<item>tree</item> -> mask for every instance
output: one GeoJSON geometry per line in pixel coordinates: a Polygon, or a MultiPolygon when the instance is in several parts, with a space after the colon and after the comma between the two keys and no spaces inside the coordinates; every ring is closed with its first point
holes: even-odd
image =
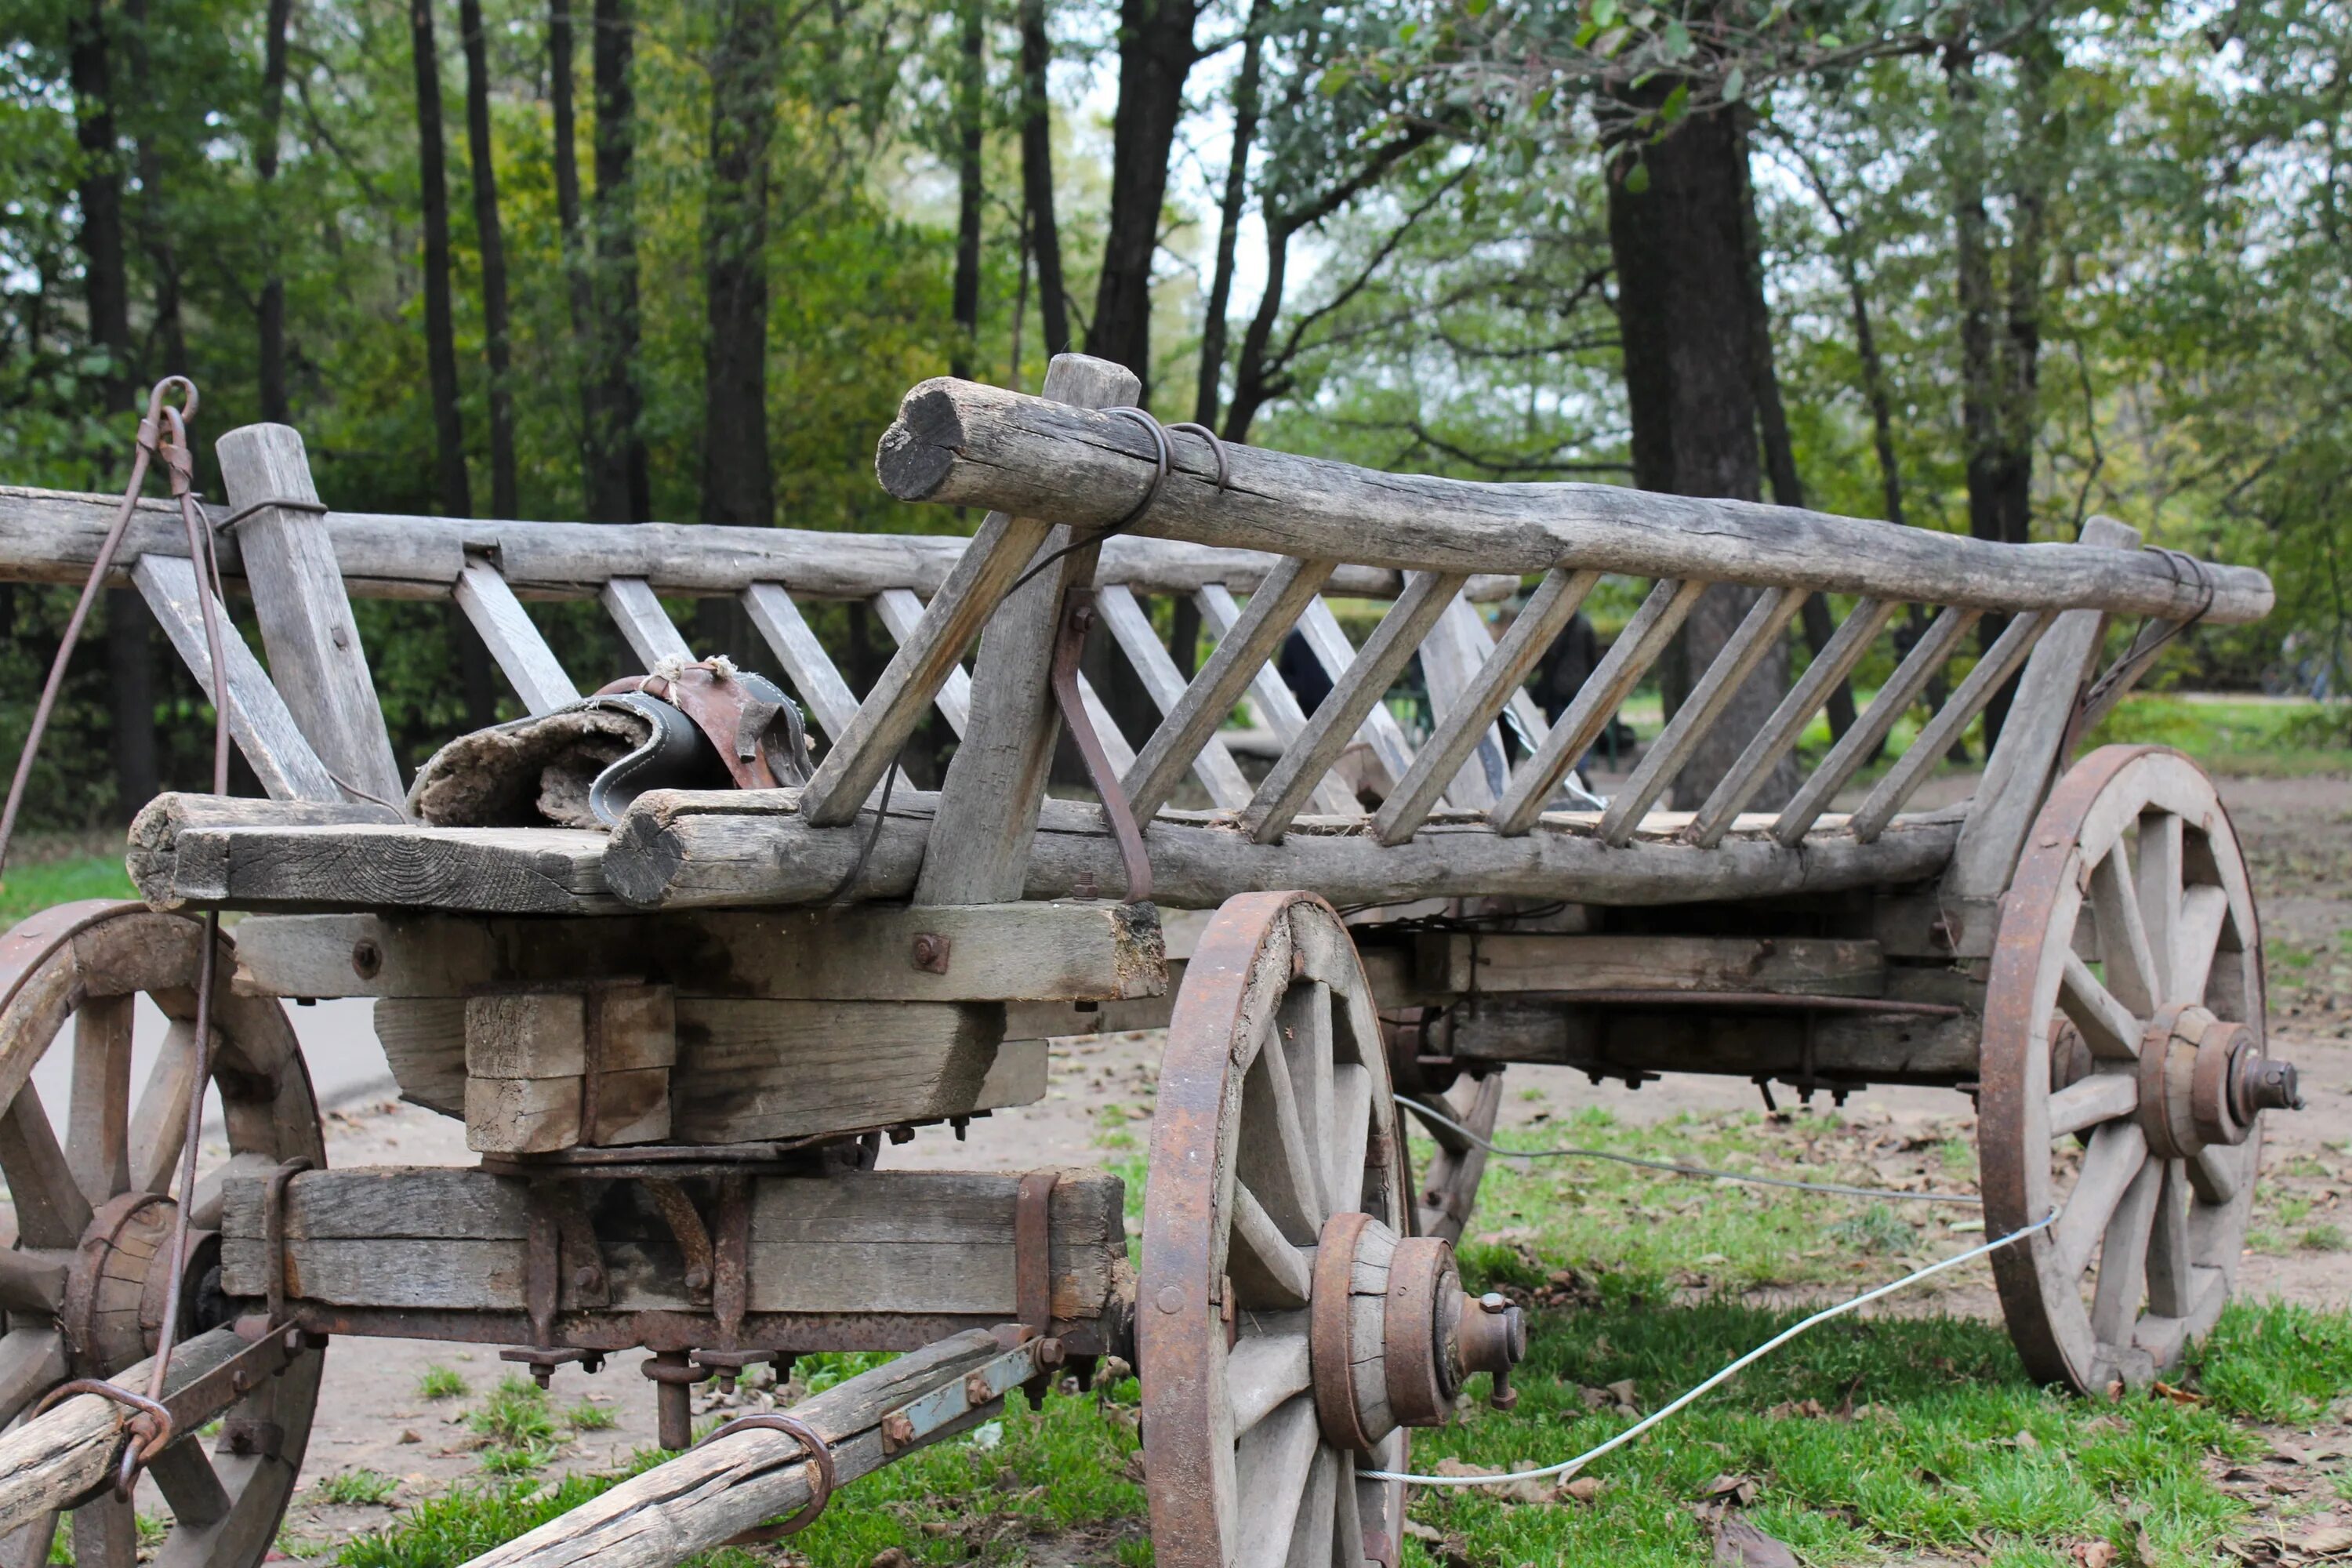
{"type": "Polygon", "coordinates": [[[768,435],[767,381],[769,290],[767,262],[770,198],[769,166],[776,112],[778,40],[773,0],[726,0],[710,60],[711,106],[709,147],[709,181],[702,217],[706,311],[701,500],[704,521],[766,527],[775,521],[775,492],[768,435]]]}
{"type": "Polygon", "coordinates": [[[431,0],[410,0],[409,10],[415,80],[424,255],[424,289],[428,382],[434,435],[436,498],[446,516],[469,517],[473,510],[464,448],[452,313],[450,244],[441,85],[431,0]]]}
{"type": "Polygon", "coordinates": [[[1095,308],[1085,344],[1088,353],[1126,365],[1142,380],[1149,401],[1151,268],[1157,257],[1171,157],[1182,109],[1185,82],[1199,56],[1193,39],[1199,7],[1192,0],[1120,0],[1119,90],[1114,116],[1109,213],[1095,308]]]}
{"type": "Polygon", "coordinates": [[[981,304],[982,224],[984,192],[982,160],[985,123],[986,80],[982,0],[959,0],[960,37],[953,104],[959,211],[951,310],[957,333],[950,353],[950,374],[968,378],[976,355],[981,304]]]}
{"type": "Polygon", "coordinates": [[[1051,56],[1045,0],[1020,0],[1018,16],[1021,42],[1021,141],[1024,216],[1028,245],[1035,261],[1045,345],[1048,356],[1067,352],[1071,344],[1059,231],[1055,206],[1048,71],[1051,56]]]}
{"type": "Polygon", "coordinates": [[[280,260],[280,225],[275,198],[281,153],[281,131],[287,83],[287,54],[291,0],[266,0],[260,126],[256,140],[256,174],[260,192],[264,269],[257,313],[257,368],[261,415],[264,420],[284,424],[290,419],[286,365],[286,292],[280,260]]]}
{"type": "Polygon", "coordinates": [[[1268,0],[1252,0],[1242,62],[1235,76],[1231,97],[1234,127],[1222,200],[1212,284],[1205,302],[1193,420],[1213,428],[1218,416],[1226,349],[1227,318],[1236,262],[1239,235],[1244,218],[1249,187],[1248,166],[1257,126],[1268,0]]]}
{"type": "Polygon", "coordinates": [[[641,521],[651,515],[650,486],[636,371],[640,335],[636,216],[631,176],[635,138],[633,81],[634,23],[629,0],[593,0],[592,60],[595,107],[593,214],[593,295],[588,377],[593,390],[587,423],[590,517],[596,521],[641,521]]]}
{"type": "Polygon", "coordinates": [[[513,419],[507,276],[491,134],[488,70],[480,0],[458,0],[462,41],[467,70],[467,111],[474,205],[480,270],[486,357],[489,373],[488,408],[493,515],[504,519],[519,515],[513,419]]]}

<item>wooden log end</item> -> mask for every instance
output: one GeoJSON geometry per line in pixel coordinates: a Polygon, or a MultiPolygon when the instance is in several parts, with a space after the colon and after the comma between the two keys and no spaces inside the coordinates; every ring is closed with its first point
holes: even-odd
{"type": "Polygon", "coordinates": [[[875,472],[885,490],[898,500],[910,501],[929,500],[951,473],[966,437],[956,393],[964,384],[948,377],[935,377],[919,384],[903,398],[897,420],[884,432],[877,446],[875,472]]]}

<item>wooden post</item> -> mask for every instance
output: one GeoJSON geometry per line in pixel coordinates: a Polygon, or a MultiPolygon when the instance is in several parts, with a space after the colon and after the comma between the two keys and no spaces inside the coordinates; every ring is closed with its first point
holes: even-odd
{"type": "MultiPolygon", "coordinates": [[[[322,761],[352,793],[397,803],[404,790],[323,512],[265,506],[236,527],[239,553],[252,594],[271,674],[302,732],[322,761]]],[[[265,423],[234,429],[221,437],[215,447],[232,509],[274,500],[317,503],[302,438],[291,426],[265,423]]]]}
{"type": "MultiPolygon", "coordinates": [[[[1008,901],[1021,898],[1026,860],[1061,725],[1049,689],[1050,667],[1068,585],[1093,581],[1098,546],[1074,551],[1004,597],[987,622],[973,668],[971,713],[966,732],[944,779],[936,826],[914,898],[917,904],[973,904],[1008,901]]],[[[1043,395],[1054,401],[1096,408],[1131,404],[1141,389],[1138,378],[1123,366],[1079,354],[1056,355],[1046,374],[1043,395]]],[[[1055,527],[1045,537],[1043,552],[1066,549],[1076,536],[1068,527],[1055,527]]]]}

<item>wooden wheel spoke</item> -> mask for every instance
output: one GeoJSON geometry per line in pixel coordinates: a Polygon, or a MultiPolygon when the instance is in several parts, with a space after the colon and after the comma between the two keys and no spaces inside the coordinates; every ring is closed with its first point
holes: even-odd
{"type": "Polygon", "coordinates": [[[2096,1072],[2053,1094],[2049,1102],[2050,1134],[2054,1139],[2131,1114],[2137,1109],[2138,1095],[2136,1075],[2126,1072],[2096,1072]]]}
{"type": "Polygon", "coordinates": [[[1361,1206],[1365,1161],[1370,1135],[1371,1099],[1371,1074],[1367,1068],[1351,1063],[1336,1067],[1333,1072],[1333,1133],[1328,1144],[1330,1162],[1326,1186],[1335,1212],[1354,1211],[1361,1206]]]}
{"type": "Polygon", "coordinates": [[[1241,1489],[1241,1531],[1233,1561],[1236,1568],[1282,1568],[1288,1559],[1293,1529],[1306,1496],[1314,1461],[1321,1446],[1313,1401],[1303,1394],[1292,1398],[1241,1436],[1235,1461],[1241,1489]]]}
{"type": "Polygon", "coordinates": [[[2157,1206],[2161,1181],[2161,1168],[2153,1161],[2144,1163],[2125,1191],[2104,1231],[2090,1322],[2095,1338],[2114,1354],[2129,1345],[2145,1290],[2149,1232],[2157,1206]]]}
{"type": "Polygon", "coordinates": [[[1363,1542],[1363,1518],[1359,1493],[1360,1483],[1356,1477],[1356,1456],[1343,1451],[1337,1456],[1339,1464],[1334,1510],[1331,1568],[1358,1568],[1366,1559],[1363,1542]]]}
{"type": "Polygon", "coordinates": [[[233,1501],[205,1451],[201,1436],[193,1436],[167,1449],[148,1468],[171,1510],[178,1530],[184,1531],[205,1531],[227,1516],[233,1501]]]}
{"type": "Polygon", "coordinates": [[[59,1516],[53,1511],[37,1516],[19,1530],[0,1538],[0,1568],[46,1568],[52,1554],[59,1516]]]}
{"type": "Polygon", "coordinates": [[[2063,1277],[2078,1279],[2090,1261],[2092,1252],[2127,1187],[2147,1159],[2146,1138],[2135,1122],[2120,1121],[2105,1124],[2094,1135],[2078,1180],[2051,1233],[2063,1277]]]}
{"type": "Polygon", "coordinates": [[[21,1241],[29,1247],[70,1249],[78,1245],[93,1212],[74,1175],[33,1084],[26,1082],[0,1118],[0,1172],[5,1174],[21,1241]]]}
{"type": "Polygon", "coordinates": [[[2151,1017],[2164,990],[2150,947],[2127,848],[2119,839],[2093,871],[2090,891],[2097,922],[2105,987],[2138,1019],[2151,1017]]]}
{"type": "Polygon", "coordinates": [[[1307,1146],[1314,1163],[1313,1174],[1326,1216],[1339,1206],[1339,1190],[1329,1181],[1328,1157],[1334,1137],[1333,1044],[1330,988],[1325,984],[1311,982],[1295,986],[1285,1000],[1278,1021],[1307,1146]]]}
{"type": "Polygon", "coordinates": [[[2188,1162],[2188,1177],[2194,1194],[2202,1204],[2217,1207],[2230,1205],[2238,1194],[2244,1161],[2239,1148],[2207,1145],[2188,1162]]]}
{"type": "Polygon", "coordinates": [[[87,998],[75,1014],[68,1117],[65,1144],[68,1163],[84,1195],[95,1205],[129,1188],[129,1106],[135,995],[124,994],[87,998]]]}
{"type": "Polygon", "coordinates": [[[1234,1214],[1225,1267],[1244,1306],[1297,1310],[1308,1304],[1312,1273],[1305,1258],[1248,1187],[1237,1183],[1233,1196],[1234,1214]]]}
{"type": "Polygon", "coordinates": [[[1279,1030],[1270,1030],[1245,1078],[1237,1165],[1241,1179],[1255,1192],[1286,1234],[1303,1244],[1313,1240],[1328,1211],[1323,1198],[1320,1163],[1312,1152],[1297,1099],[1294,1077],[1279,1030]]]}
{"type": "Polygon", "coordinates": [[[43,1316],[54,1316],[63,1306],[70,1255],[61,1251],[17,1248],[0,1251],[0,1310],[43,1316]]]}
{"type": "Polygon", "coordinates": [[[2064,956],[2059,1006],[2081,1032],[2094,1056],[2115,1060],[2136,1060],[2145,1023],[2096,977],[2080,957],[2070,951],[2064,956]]]}
{"type": "Polygon", "coordinates": [[[2160,1317],[2186,1318],[2189,1315],[2194,1295],[2189,1215],[2191,1195],[2184,1161],[2162,1162],[2160,1192],[2154,1205],[2154,1219],[2147,1245],[2147,1297],[2150,1314],[2160,1317]]]}
{"type": "Polygon", "coordinates": [[[130,1190],[158,1192],[169,1190],[184,1147],[189,1099],[195,1089],[196,1058],[193,1022],[173,1019],[145,1082],[130,1122],[130,1190]]]}
{"type": "Polygon", "coordinates": [[[2160,1002],[2175,995],[2176,946],[2183,897],[2183,824],[2179,815],[2167,811],[2144,812],[2139,820],[2137,894],[2155,982],[2154,994],[2160,1002]]]}
{"type": "Polygon", "coordinates": [[[1328,1568],[1334,1560],[1334,1534],[1336,1499],[1340,1478],[1340,1454],[1329,1447],[1318,1447],[1313,1457],[1307,1487],[1292,1532],[1285,1568],[1328,1568]]]}
{"type": "Polygon", "coordinates": [[[1309,1340],[1305,1332],[1280,1332],[1243,1337],[1229,1353],[1226,1376],[1236,1436],[1244,1435],[1295,1395],[1307,1391],[1310,1383],[1309,1340]]]}
{"type": "Polygon", "coordinates": [[[67,1378],[68,1362],[62,1336],[55,1327],[20,1326],[0,1337],[0,1426],[5,1426],[32,1402],[67,1378]]]}
{"type": "Polygon", "coordinates": [[[2203,1002],[2221,935],[2229,918],[2229,895],[2221,887],[2200,885],[2185,889],[2180,915],[2173,935],[2173,963],[2168,1001],[2189,1004],[2203,1002]]]}

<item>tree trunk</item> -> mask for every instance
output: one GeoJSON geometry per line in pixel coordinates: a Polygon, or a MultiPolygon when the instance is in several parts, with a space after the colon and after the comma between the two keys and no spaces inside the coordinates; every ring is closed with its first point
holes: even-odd
{"type": "Polygon", "coordinates": [[[419,142],[428,378],[435,440],[437,498],[445,515],[466,518],[473,513],[464,451],[450,289],[450,248],[440,76],[430,0],[409,0],[419,142]]]}
{"type": "Polygon", "coordinates": [[[1243,60],[1233,88],[1234,134],[1220,211],[1220,226],[1211,289],[1204,307],[1194,421],[1213,427],[1218,414],[1227,336],[1227,315],[1234,278],[1239,228],[1243,220],[1248,185],[1248,161],[1256,131],[1263,63],[1263,27],[1267,0],[1253,0],[1243,60]]]}
{"type": "Polygon", "coordinates": [[[1193,0],[1121,0],[1119,95],[1114,116],[1110,207],[1094,318],[1088,329],[1087,353],[1129,366],[1144,383],[1143,401],[1149,403],[1151,269],[1157,251],[1173,140],[1182,110],[1184,83],[1197,57],[1192,37],[1198,8],[1193,0]]]}
{"type": "Polygon", "coordinates": [[[181,268],[165,214],[164,194],[169,187],[163,170],[161,146],[152,128],[162,86],[153,74],[147,42],[149,17],[147,0],[124,0],[124,50],[131,83],[131,100],[140,107],[131,120],[140,190],[134,219],[141,245],[153,270],[152,318],[145,347],[146,358],[163,372],[184,374],[190,368],[182,310],[181,268]]]}
{"type": "Polygon", "coordinates": [[[488,406],[493,515],[505,520],[520,514],[512,412],[507,283],[490,123],[488,73],[480,0],[459,0],[460,19],[467,71],[467,108],[473,196],[480,264],[486,357],[489,373],[488,406]]]}
{"type": "MultiPolygon", "coordinates": [[[[1618,294],[1635,483],[1642,489],[1683,495],[1758,500],[1760,492],[1750,269],[1748,265],[1747,139],[1736,114],[1717,112],[1691,118],[1654,145],[1631,138],[1618,141],[1609,159],[1608,222],[1618,294]],[[1646,189],[1629,189],[1629,174],[1646,165],[1646,189]]],[[[1784,647],[1766,658],[1702,740],[1675,786],[1677,805],[1694,805],[1709,794],[1787,689],[1784,647]]],[[[1683,689],[1711,662],[1754,604],[1756,592],[1726,584],[1708,590],[1693,608],[1681,634],[1683,689]]],[[[1792,793],[1798,777],[1793,763],[1784,760],[1758,796],[1758,809],[1769,809],[1792,793]]],[[[1669,709],[1684,693],[1669,689],[1669,709]]]]}
{"type": "Polygon", "coordinates": [[[707,329],[702,482],[702,521],[766,527],[774,522],[775,495],[765,415],[769,291],[766,269],[770,155],[776,110],[776,18],[772,0],[727,0],[713,59],[709,189],[704,214],[707,329]]]}
{"type": "Polygon", "coordinates": [[[1226,412],[1222,436],[1226,441],[1243,443],[1258,410],[1275,395],[1268,365],[1273,331],[1277,322],[1286,286],[1288,246],[1295,232],[1294,226],[1277,215],[1268,214],[1265,219],[1265,279],[1259,300],[1245,332],[1234,366],[1235,382],[1234,397],[1226,412]]]}
{"type": "Polygon", "coordinates": [[[1070,345],[1066,296],[1054,201],[1048,73],[1051,53],[1044,0],[1021,0],[1019,13],[1021,40],[1023,176],[1032,251],[1036,265],[1041,316],[1047,357],[1069,351],[1070,345]]]}
{"type": "Polygon", "coordinates": [[[265,26],[261,131],[257,142],[257,176],[261,188],[266,268],[260,292],[257,325],[258,387],[261,417],[270,423],[290,423],[286,365],[284,281],[279,268],[280,226],[273,195],[280,157],[279,143],[287,72],[287,41],[292,0],[268,0],[265,26]]]}
{"type": "Polygon", "coordinates": [[[961,378],[971,375],[976,357],[980,306],[983,188],[982,161],[984,124],[985,71],[982,0],[960,0],[961,35],[954,110],[958,139],[959,222],[950,310],[956,333],[950,357],[950,374],[961,378]]]}
{"type": "MultiPolygon", "coordinates": [[[[1946,162],[1951,185],[1958,327],[1962,361],[1962,432],[1970,532],[1977,538],[2003,542],[2010,533],[2003,503],[2010,489],[2010,458],[2002,439],[2002,372],[1994,321],[1995,295],[1987,206],[1983,116],[1973,57],[1955,52],[1945,61],[1951,120],[1946,162]]],[[[1979,623],[1979,644],[1988,649],[2008,626],[2008,616],[1988,613],[1979,623]]],[[[1997,707],[2005,717],[2005,692],[1988,706],[1984,721],[1988,743],[1998,735],[1997,707]]]]}
{"type": "Polygon", "coordinates": [[[639,399],[634,373],[639,337],[638,271],[631,172],[634,148],[633,19],[627,0],[594,0],[592,54],[594,96],[593,294],[588,378],[595,389],[589,420],[590,515],[596,521],[643,521],[650,513],[649,478],[639,421],[639,399]]]}

